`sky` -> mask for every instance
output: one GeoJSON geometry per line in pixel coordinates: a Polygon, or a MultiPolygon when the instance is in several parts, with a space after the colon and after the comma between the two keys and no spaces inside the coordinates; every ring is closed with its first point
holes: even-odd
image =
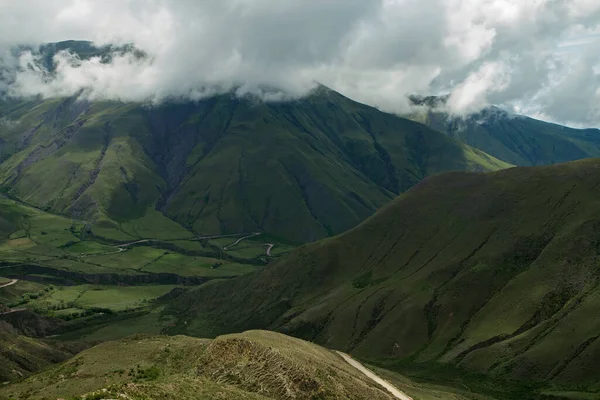
{"type": "Polygon", "coordinates": [[[307,95],[319,82],[355,100],[395,113],[411,112],[407,95],[450,94],[447,110],[456,115],[467,115],[490,105],[497,105],[521,114],[578,127],[600,127],[600,1],[596,0],[51,0],[0,0],[0,67],[11,80],[0,89],[14,96],[65,96],[79,93],[92,99],[115,99],[126,101],[159,102],[169,98],[197,99],[233,89],[240,95],[253,94],[270,101],[282,101],[307,95]],[[35,67],[35,55],[26,53],[14,58],[9,50],[16,45],[32,45],[70,39],[85,39],[100,44],[132,43],[150,56],[142,60],[127,55],[115,57],[109,65],[94,59],[82,61],[68,54],[58,54],[55,60],[58,66],[54,76],[35,67]]]}

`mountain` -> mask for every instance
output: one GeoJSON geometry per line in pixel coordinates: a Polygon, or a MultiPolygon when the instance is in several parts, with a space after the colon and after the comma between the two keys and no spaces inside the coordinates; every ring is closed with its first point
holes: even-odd
{"type": "Polygon", "coordinates": [[[509,163],[521,166],[529,166],[553,164],[600,156],[600,129],[575,129],[522,116],[511,114],[497,107],[491,107],[464,118],[451,116],[442,110],[447,97],[418,97],[414,96],[410,98],[414,104],[420,105],[424,108],[410,117],[416,120],[422,122],[435,129],[509,163]]]}
{"type": "MultiPolygon", "coordinates": [[[[57,66],[55,62],[54,57],[61,52],[65,52],[76,55],[81,60],[89,60],[93,58],[98,58],[101,63],[110,63],[115,55],[122,55],[129,54],[138,59],[148,57],[146,53],[138,49],[132,44],[121,45],[117,46],[108,44],[109,45],[97,46],[92,41],[76,40],[68,40],[60,42],[47,43],[37,46],[17,46],[12,48],[11,52],[13,56],[18,57],[27,52],[33,54],[33,62],[37,68],[44,70],[50,74],[55,72],[57,66]]],[[[0,70],[0,78],[7,80],[11,78],[11,71],[7,70],[0,70]],[[6,75],[2,76],[3,71],[6,75]]]]}
{"type": "Polygon", "coordinates": [[[162,399],[166,398],[189,399],[356,399],[392,400],[396,398],[343,360],[341,356],[313,344],[272,332],[254,331],[241,334],[224,336],[213,340],[199,339],[182,336],[168,337],[136,336],[119,341],[103,343],[78,355],[64,364],[46,371],[20,383],[0,389],[0,398],[91,398],[162,399]]]}
{"type": "Polygon", "coordinates": [[[225,94],[194,102],[169,102],[158,105],[85,100],[73,98],[47,99],[4,99],[0,104],[0,189],[9,196],[48,211],[90,221],[93,234],[123,240],[140,237],[139,232],[151,226],[157,231],[181,232],[186,230],[206,234],[235,233],[262,231],[291,242],[308,242],[342,232],[361,222],[381,206],[425,177],[447,170],[495,170],[511,166],[418,123],[401,118],[352,101],[322,86],[308,97],[288,102],[266,103],[250,97],[240,98],[232,94],[225,94]]]}
{"type": "Polygon", "coordinates": [[[600,306],[600,276],[598,272],[600,161],[594,159],[550,166],[514,168],[492,173],[453,172],[426,179],[357,227],[341,235],[301,247],[257,273],[195,289],[179,299],[170,311],[181,319],[175,331],[201,335],[256,328],[276,330],[371,359],[394,360],[395,365],[452,366],[501,380],[533,382],[552,387],[599,389],[600,375],[595,362],[600,356],[600,321],[597,311],[600,306]]]}

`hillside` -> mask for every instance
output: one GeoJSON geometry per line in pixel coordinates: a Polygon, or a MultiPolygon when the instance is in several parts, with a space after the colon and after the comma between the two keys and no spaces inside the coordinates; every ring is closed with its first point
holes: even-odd
{"type": "Polygon", "coordinates": [[[180,298],[171,311],[181,319],[175,331],[203,335],[260,327],[277,330],[369,358],[402,361],[403,365],[453,365],[499,379],[539,382],[550,387],[585,387],[597,391],[600,376],[594,362],[599,356],[600,320],[596,311],[599,306],[598,261],[600,160],[586,160],[554,166],[517,168],[491,173],[450,173],[427,179],[403,195],[355,229],[336,237],[300,247],[287,257],[257,273],[196,289],[180,298]]]}
{"type": "MultiPolygon", "coordinates": [[[[0,189],[11,196],[52,212],[93,221],[92,231],[101,236],[111,234],[104,231],[121,230],[121,237],[140,238],[139,231],[152,226],[157,231],[167,230],[180,235],[182,230],[214,235],[222,233],[266,232],[291,242],[307,242],[342,232],[361,222],[381,206],[425,177],[447,170],[496,170],[510,165],[419,124],[352,101],[324,87],[320,87],[311,96],[295,101],[265,103],[254,98],[225,94],[195,102],[173,101],[157,105],[100,101],[89,102],[72,98],[40,99],[5,99],[0,102],[0,189]]],[[[93,56],[110,57],[110,48],[95,49],[88,42],[65,42],[41,48],[42,62],[48,64],[53,51],[72,47],[83,58],[93,56]]]]}
{"type": "Polygon", "coordinates": [[[443,97],[438,98],[434,97],[421,98],[413,97],[413,102],[424,105],[424,109],[410,117],[416,120],[422,122],[434,129],[445,133],[478,149],[514,165],[525,166],[544,165],[572,161],[587,158],[600,156],[600,129],[575,129],[519,115],[513,115],[496,107],[490,107],[480,112],[464,118],[450,116],[446,113],[435,109],[444,101],[443,97]]]}
{"type": "Polygon", "coordinates": [[[27,334],[31,335],[42,334],[49,326],[51,322],[33,314],[28,314],[19,319],[15,318],[13,314],[6,314],[6,310],[0,308],[0,382],[10,382],[20,380],[32,373],[39,371],[52,365],[66,360],[85,348],[90,346],[84,342],[56,342],[25,336],[27,334]]]}
{"type": "MultiPolygon", "coordinates": [[[[111,342],[105,342],[81,353],[67,361],[14,384],[0,387],[0,399],[10,398],[31,399],[56,398],[86,399],[95,398],[119,398],[147,400],[172,398],[183,399],[260,399],[264,400],[307,399],[373,399],[397,399],[335,352],[304,341],[269,331],[249,331],[240,334],[220,336],[212,340],[178,336],[159,336],[137,335],[111,342]]],[[[463,389],[458,390],[425,383],[417,383],[396,373],[369,366],[378,375],[416,400],[454,399],[459,400],[494,400],[491,398],[471,393],[463,389]]]]}
{"type": "Polygon", "coordinates": [[[6,328],[0,320],[0,382],[16,381],[32,373],[59,362],[66,360],[72,356],[75,352],[68,348],[59,345],[46,343],[42,341],[19,335],[11,328],[6,328]]]}
{"type": "Polygon", "coordinates": [[[260,331],[253,331],[241,334],[224,336],[211,340],[191,338],[182,336],[168,337],[139,336],[101,344],[76,356],[67,362],[15,385],[0,388],[0,398],[16,397],[29,399],[65,397],[70,398],[104,398],[153,399],[171,398],[234,399],[368,399],[390,400],[394,397],[344,361],[340,356],[316,345],[275,333],[260,331]]]}

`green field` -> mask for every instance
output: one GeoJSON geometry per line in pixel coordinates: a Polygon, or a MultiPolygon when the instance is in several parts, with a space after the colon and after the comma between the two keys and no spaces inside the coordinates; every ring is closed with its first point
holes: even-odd
{"type": "MultiPolygon", "coordinates": [[[[170,229],[162,229],[152,232],[143,224],[138,226],[137,233],[159,235],[139,238],[131,237],[124,242],[131,242],[143,239],[152,239],[153,242],[134,247],[120,247],[101,238],[89,234],[85,223],[41,211],[0,196],[0,218],[4,218],[5,223],[0,225],[0,236],[4,235],[5,240],[0,240],[0,261],[14,264],[37,265],[89,275],[100,274],[135,275],[167,273],[183,276],[212,277],[228,277],[240,275],[256,270],[256,266],[244,264],[244,260],[255,259],[261,252],[250,252],[218,251],[202,242],[193,239],[194,235],[173,224],[170,229]],[[213,257],[186,255],[187,252],[213,254],[213,257]],[[228,260],[227,255],[235,256],[236,261],[228,260]]],[[[155,214],[150,213],[154,218],[167,223],[155,214]]],[[[117,232],[122,228],[110,228],[117,232]]],[[[225,240],[231,242],[231,237],[225,240]]]]}
{"type": "Polygon", "coordinates": [[[10,296],[0,298],[6,300],[6,304],[11,304],[15,307],[26,307],[47,315],[65,316],[71,314],[79,315],[82,311],[98,309],[105,309],[116,312],[150,306],[153,300],[168,293],[177,286],[173,285],[149,285],[127,286],[103,285],[93,285],[55,286],[32,285],[25,281],[20,281],[20,287],[16,288],[10,296]]]}
{"type": "MultiPolygon", "coordinates": [[[[94,285],[90,286],[85,286],[81,288],[81,294],[76,297],[73,301],[74,306],[83,309],[95,307],[106,308],[115,311],[121,311],[130,308],[142,307],[152,300],[169,292],[177,286],[169,285],[145,285],[125,287],[117,286],[99,286],[94,285]]],[[[74,294],[68,293],[69,297],[74,294]]]]}
{"type": "Polygon", "coordinates": [[[117,247],[96,242],[92,241],[80,241],[72,244],[68,246],[64,246],[63,249],[67,252],[79,257],[79,255],[88,257],[95,254],[100,254],[118,251],[117,247]]]}
{"type": "MultiPolygon", "coordinates": [[[[183,276],[234,276],[253,271],[257,267],[232,262],[215,258],[190,256],[166,250],[143,246],[145,247],[134,247],[125,251],[107,255],[91,256],[86,257],[85,261],[101,268],[105,268],[127,274],[156,273],[171,273],[183,276]]],[[[82,265],[81,268],[85,271],[87,267],[82,265]]]]}
{"type": "Polygon", "coordinates": [[[68,314],[67,310],[71,310],[74,312],[96,308],[104,308],[116,312],[143,307],[147,306],[153,300],[173,290],[177,286],[171,285],[150,285],[128,286],[98,285],[77,285],[73,286],[66,286],[56,287],[43,296],[35,300],[30,301],[27,305],[28,307],[55,311],[59,314],[68,314]]]}

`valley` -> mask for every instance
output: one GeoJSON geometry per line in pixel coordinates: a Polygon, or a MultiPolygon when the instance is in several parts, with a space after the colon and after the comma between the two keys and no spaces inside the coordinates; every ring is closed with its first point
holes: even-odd
{"type": "Polygon", "coordinates": [[[0,302],[3,306],[0,315],[15,319],[19,314],[33,312],[56,321],[57,332],[46,332],[51,336],[66,330],[76,330],[80,327],[103,326],[106,322],[136,316],[154,315],[157,299],[168,297],[171,292],[175,292],[216,279],[228,279],[263,268],[269,261],[290,251],[293,247],[284,243],[265,243],[260,234],[196,235],[189,232],[175,239],[170,235],[132,241],[120,241],[95,235],[87,222],[49,213],[7,198],[1,198],[2,230],[3,242],[0,246],[0,302]]]}

